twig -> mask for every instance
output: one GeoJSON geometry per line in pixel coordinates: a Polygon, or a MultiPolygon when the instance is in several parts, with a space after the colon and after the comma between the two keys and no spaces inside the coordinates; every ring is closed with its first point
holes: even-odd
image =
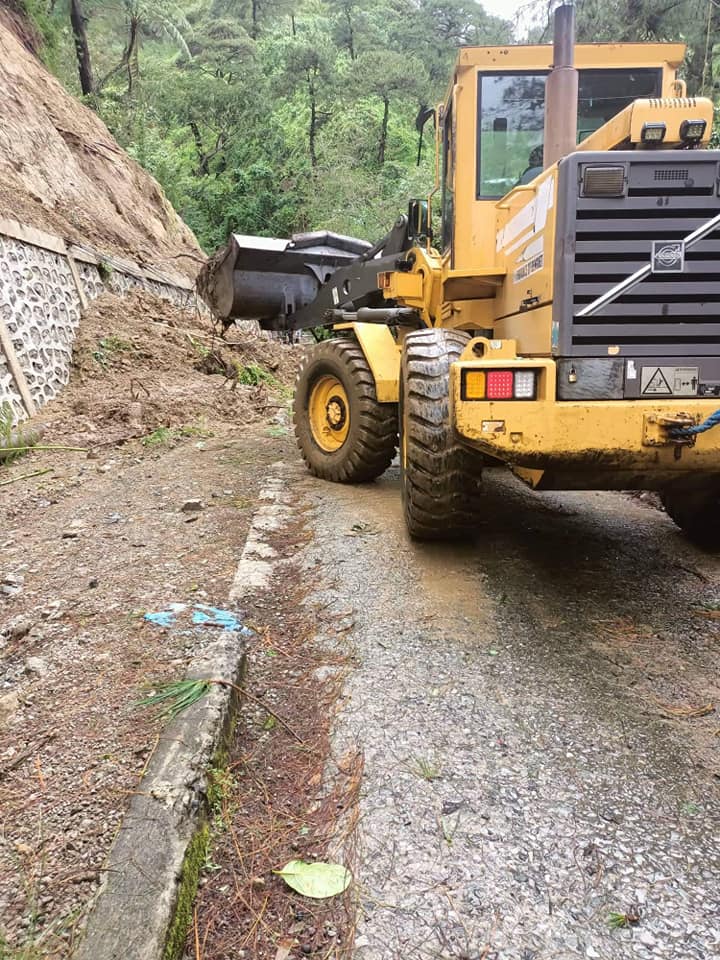
{"type": "Polygon", "coordinates": [[[195,954],[196,960],[202,960],[201,953],[199,937],[198,924],[197,905],[195,905],[194,910],[194,930],[195,950],[195,954]]]}
{"type": "Polygon", "coordinates": [[[57,733],[50,733],[34,743],[29,748],[12,759],[4,766],[0,770],[0,780],[4,779],[7,775],[11,771],[22,764],[26,760],[35,754],[39,747],[43,746],[57,737],[57,733]]]}
{"type": "Polygon", "coordinates": [[[79,452],[88,453],[87,448],[57,445],[25,445],[16,447],[0,447],[0,454],[13,453],[21,453],[31,451],[62,451],[79,452]]]}
{"type": "Polygon", "coordinates": [[[48,468],[46,469],[40,470],[25,474],[6,480],[0,481],[0,487],[12,484],[24,480],[44,475],[52,472],[54,468],[48,468]]]}
{"type": "Polygon", "coordinates": [[[490,952],[492,946],[492,942],[496,932],[498,923],[497,915],[495,915],[492,926],[488,935],[486,943],[479,957],[479,960],[486,960],[490,952]]]}
{"type": "Polygon", "coordinates": [[[675,706],[662,703],[657,698],[653,698],[660,709],[668,716],[683,719],[692,719],[705,716],[716,711],[712,702],[697,707],[675,706]]]}
{"type": "Polygon", "coordinates": [[[186,258],[191,259],[199,263],[205,264],[207,262],[207,258],[205,258],[189,253],[180,253],[180,254],[164,258],[161,258],[166,261],[178,259],[182,258],[186,258]]]}
{"type": "Polygon", "coordinates": [[[301,744],[305,742],[292,728],[287,722],[267,705],[264,701],[250,693],[245,689],[238,686],[229,681],[221,679],[214,679],[208,682],[229,687],[236,691],[262,708],[280,724],[289,733],[301,744]]]}
{"type": "Polygon", "coordinates": [[[44,790],[45,788],[45,780],[42,771],[39,757],[37,755],[35,758],[35,765],[41,789],[44,790]]]}

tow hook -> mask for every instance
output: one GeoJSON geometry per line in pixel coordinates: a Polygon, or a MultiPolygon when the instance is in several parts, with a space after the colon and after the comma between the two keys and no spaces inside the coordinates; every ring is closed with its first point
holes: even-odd
{"type": "Polygon", "coordinates": [[[652,447],[673,446],[675,450],[675,458],[679,460],[683,447],[695,445],[695,434],[684,436],[672,436],[673,432],[681,429],[685,429],[696,425],[697,419],[688,414],[680,413],[673,415],[658,415],[652,414],[644,416],[642,445],[652,447]]]}

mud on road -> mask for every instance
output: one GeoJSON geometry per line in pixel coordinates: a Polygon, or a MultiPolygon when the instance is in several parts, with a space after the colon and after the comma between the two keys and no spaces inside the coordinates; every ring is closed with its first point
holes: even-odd
{"type": "Polygon", "coordinates": [[[396,472],[362,488],[322,484],[298,471],[288,486],[311,510],[304,517],[310,539],[299,556],[308,610],[336,608],[353,627],[343,635],[353,664],[338,702],[332,744],[334,758],[359,749],[364,759],[357,834],[347,848],[333,851],[354,869],[359,911],[354,953],[356,960],[463,958],[476,960],[569,960],[574,958],[705,960],[720,954],[720,823],[718,714],[702,709],[718,703],[719,621],[712,614],[720,594],[720,562],[689,547],[664,514],[618,493],[534,495],[504,475],[487,477],[487,518],[473,543],[462,547],[413,544],[404,533],[396,472]]]}

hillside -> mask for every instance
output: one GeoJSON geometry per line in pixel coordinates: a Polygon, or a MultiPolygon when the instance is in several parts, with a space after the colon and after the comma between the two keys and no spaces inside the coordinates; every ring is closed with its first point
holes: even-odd
{"type": "Polygon", "coordinates": [[[11,7],[0,21],[0,88],[3,100],[3,122],[0,128],[0,214],[74,241],[92,244],[101,252],[114,253],[148,265],[193,276],[202,253],[193,234],[178,217],[155,180],[121,149],[99,117],[70,95],[30,51],[34,33],[11,7]],[[23,44],[11,27],[23,37],[23,44]]]}

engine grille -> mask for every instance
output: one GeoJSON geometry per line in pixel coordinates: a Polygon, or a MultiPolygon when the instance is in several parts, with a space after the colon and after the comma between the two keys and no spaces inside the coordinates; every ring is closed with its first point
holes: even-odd
{"type": "Polygon", "coordinates": [[[573,155],[562,166],[558,222],[561,249],[557,258],[555,316],[557,333],[556,352],[562,356],[720,356],[720,229],[687,250],[683,273],[655,273],[592,316],[578,317],[580,310],[650,261],[653,241],[681,240],[720,211],[718,190],[719,152],[697,151],[691,155],[677,151],[573,155]],[[618,161],[626,164],[627,195],[617,198],[593,198],[579,196],[578,184],[583,164],[600,160],[605,163],[618,161]]]}
{"type": "Polygon", "coordinates": [[[690,175],[688,168],[670,168],[666,169],[658,169],[654,171],[654,181],[681,181],[684,183],[688,180],[690,175]]]}

